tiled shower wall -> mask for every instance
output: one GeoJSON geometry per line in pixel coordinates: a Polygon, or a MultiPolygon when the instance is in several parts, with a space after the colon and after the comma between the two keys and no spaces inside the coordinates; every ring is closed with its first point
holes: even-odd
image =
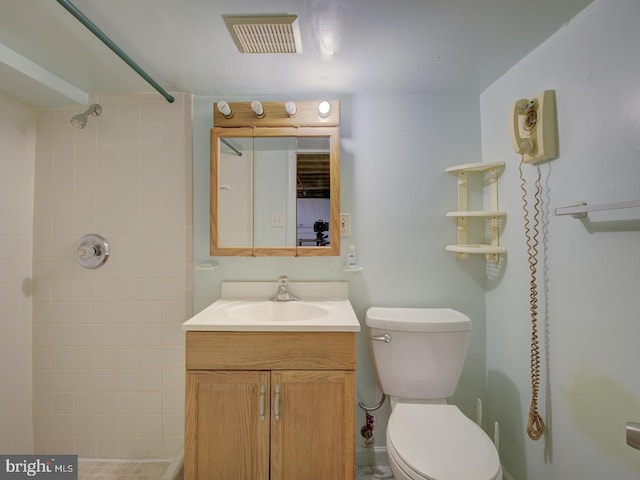
{"type": "Polygon", "coordinates": [[[181,323],[191,314],[191,197],[191,123],[191,96],[178,93],[170,104],[157,94],[124,95],[100,94],[94,100],[104,108],[100,117],[90,117],[84,130],[72,128],[69,119],[83,108],[38,112],[37,120],[35,175],[33,331],[34,439],[36,453],[73,453],[84,457],[169,458],[176,454],[183,442],[184,344],[181,323]],[[73,260],[76,241],[87,233],[97,233],[108,239],[112,254],[105,265],[95,270],[84,269],[73,260]]]}
{"type": "Polygon", "coordinates": [[[31,410],[32,404],[31,291],[32,234],[35,130],[35,112],[0,94],[0,433],[0,453],[31,453],[33,445],[31,410]]]}

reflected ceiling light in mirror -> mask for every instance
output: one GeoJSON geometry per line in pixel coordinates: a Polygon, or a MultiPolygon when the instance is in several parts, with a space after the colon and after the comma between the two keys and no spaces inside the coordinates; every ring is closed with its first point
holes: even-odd
{"type": "Polygon", "coordinates": [[[219,101],[217,104],[218,111],[226,118],[230,118],[234,115],[232,110],[226,101],[219,101]]]}
{"type": "Polygon", "coordinates": [[[325,118],[329,116],[331,110],[331,106],[329,102],[327,101],[321,101],[318,106],[318,113],[320,117],[325,118]]]}
{"type": "Polygon", "coordinates": [[[251,102],[251,108],[254,112],[255,113],[257,118],[262,118],[265,116],[265,112],[263,107],[260,101],[256,100],[255,100],[251,102]]]}
{"type": "Polygon", "coordinates": [[[285,110],[289,116],[289,117],[293,117],[295,116],[297,112],[297,108],[295,102],[291,101],[287,101],[284,106],[285,110]]]}

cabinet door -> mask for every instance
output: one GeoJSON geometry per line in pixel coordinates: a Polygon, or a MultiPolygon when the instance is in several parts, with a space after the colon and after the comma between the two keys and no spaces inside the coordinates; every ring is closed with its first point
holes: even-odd
{"type": "Polygon", "coordinates": [[[267,480],[269,476],[269,443],[270,377],[269,372],[251,371],[207,371],[207,372],[187,372],[185,451],[185,480],[212,480],[216,479],[235,480],[267,480]]]}
{"type": "Polygon", "coordinates": [[[272,431],[271,480],[353,480],[355,473],[354,450],[355,380],[354,371],[273,371],[272,376],[272,431]]]}

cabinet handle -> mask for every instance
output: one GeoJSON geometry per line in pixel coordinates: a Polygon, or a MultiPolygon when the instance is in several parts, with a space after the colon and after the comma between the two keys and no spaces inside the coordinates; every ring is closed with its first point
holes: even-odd
{"type": "Polygon", "coordinates": [[[275,398],[275,403],[274,408],[275,418],[276,420],[280,420],[280,384],[277,384],[275,388],[275,393],[276,391],[275,398]]]}
{"type": "Polygon", "coordinates": [[[259,407],[260,415],[260,420],[263,421],[265,420],[265,397],[266,387],[264,384],[261,386],[260,397],[259,407]]]}

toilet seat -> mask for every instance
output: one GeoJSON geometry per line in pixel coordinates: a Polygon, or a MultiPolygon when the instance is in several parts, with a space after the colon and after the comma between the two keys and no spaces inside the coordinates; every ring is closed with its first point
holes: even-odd
{"type": "Polygon", "coordinates": [[[501,470],[499,458],[494,444],[481,428],[468,418],[455,405],[397,404],[393,410],[387,428],[387,445],[390,455],[406,473],[411,478],[417,480],[496,480],[500,478],[501,470]]]}

